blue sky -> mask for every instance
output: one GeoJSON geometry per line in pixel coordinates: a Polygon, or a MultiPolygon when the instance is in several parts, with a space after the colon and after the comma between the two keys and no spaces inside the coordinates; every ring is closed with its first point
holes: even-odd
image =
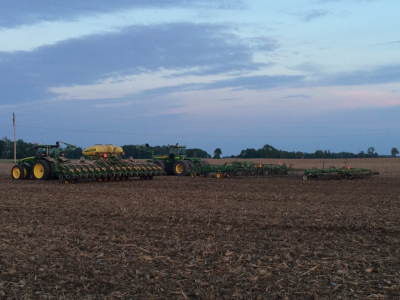
{"type": "Polygon", "coordinates": [[[400,40],[398,16],[400,2],[392,0],[319,0],[288,1],[232,0],[126,0],[104,1],[93,0],[60,2],[39,0],[0,1],[0,135],[13,138],[12,113],[17,114],[17,137],[29,142],[52,143],[58,140],[86,147],[96,143],[160,145],[179,142],[191,148],[198,147],[211,153],[219,146],[224,155],[236,154],[247,147],[256,149],[268,144],[283,150],[312,152],[322,150],[358,152],[373,146],[379,154],[389,154],[392,147],[400,147],[400,40]]]}

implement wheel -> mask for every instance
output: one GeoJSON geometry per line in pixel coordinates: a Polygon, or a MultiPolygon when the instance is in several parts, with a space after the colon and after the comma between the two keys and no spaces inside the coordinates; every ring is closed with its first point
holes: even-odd
{"type": "Polygon", "coordinates": [[[217,172],[216,174],[216,178],[220,179],[224,178],[224,176],[222,172],[217,172]]]}
{"type": "Polygon", "coordinates": [[[188,172],[189,167],[186,161],[182,160],[175,162],[174,166],[173,167],[173,171],[175,176],[185,176],[189,173],[188,172]]]}
{"type": "Polygon", "coordinates": [[[22,166],[18,164],[16,165],[14,165],[11,171],[11,175],[13,179],[23,179],[24,177],[24,170],[22,166]]]}
{"type": "Polygon", "coordinates": [[[51,173],[51,170],[49,165],[46,160],[41,159],[37,161],[36,162],[33,166],[32,171],[32,177],[37,180],[47,180],[49,177],[51,173]]]}

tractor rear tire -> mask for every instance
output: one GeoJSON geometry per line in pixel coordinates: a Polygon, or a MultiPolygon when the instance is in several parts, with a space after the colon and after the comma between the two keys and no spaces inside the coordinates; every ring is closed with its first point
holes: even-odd
{"type": "Polygon", "coordinates": [[[176,161],[173,167],[173,171],[175,176],[185,176],[188,174],[189,166],[186,161],[182,160],[176,161]]]}
{"type": "Polygon", "coordinates": [[[166,170],[166,166],[165,161],[161,160],[155,160],[154,163],[161,168],[164,173],[166,170]]]}
{"type": "Polygon", "coordinates": [[[185,162],[187,162],[189,166],[189,170],[190,169],[195,167],[195,164],[193,162],[189,160],[185,160],[185,162]]]}
{"type": "Polygon", "coordinates": [[[38,159],[33,166],[32,171],[32,175],[33,179],[38,180],[47,180],[49,177],[51,173],[51,169],[47,161],[42,159],[38,159]]]}
{"type": "Polygon", "coordinates": [[[14,165],[11,171],[11,175],[13,179],[23,179],[24,177],[24,170],[22,166],[18,164],[14,165]]]}
{"type": "Polygon", "coordinates": [[[48,179],[51,180],[55,179],[56,174],[55,169],[55,163],[53,162],[48,162],[48,164],[50,168],[51,173],[50,174],[48,179]]]}

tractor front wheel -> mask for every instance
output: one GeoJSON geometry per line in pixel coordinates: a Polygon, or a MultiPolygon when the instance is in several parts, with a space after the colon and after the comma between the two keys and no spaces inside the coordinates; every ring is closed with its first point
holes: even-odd
{"type": "Polygon", "coordinates": [[[16,165],[14,165],[11,171],[11,175],[13,179],[23,179],[24,177],[24,170],[22,166],[18,164],[16,165]]]}
{"type": "Polygon", "coordinates": [[[33,165],[32,172],[33,178],[37,180],[47,180],[49,177],[51,173],[51,170],[49,165],[47,162],[47,161],[40,159],[42,160],[35,161],[37,162],[33,165]]]}

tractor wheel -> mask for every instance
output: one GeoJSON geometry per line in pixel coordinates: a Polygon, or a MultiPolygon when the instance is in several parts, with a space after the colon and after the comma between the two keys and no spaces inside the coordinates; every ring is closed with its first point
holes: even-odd
{"type": "Polygon", "coordinates": [[[217,172],[216,174],[216,178],[220,179],[224,178],[224,176],[222,172],[217,172]]]}
{"type": "Polygon", "coordinates": [[[188,174],[188,171],[189,167],[186,161],[182,160],[175,162],[175,163],[173,167],[173,171],[175,176],[184,176],[188,174]]]}
{"type": "Polygon", "coordinates": [[[14,165],[14,166],[11,171],[11,175],[13,179],[23,179],[24,177],[24,170],[22,166],[18,164],[14,165]]]}
{"type": "Polygon", "coordinates": [[[195,167],[195,165],[192,161],[188,160],[185,160],[185,162],[187,162],[189,166],[190,169],[195,167]]]}
{"type": "Polygon", "coordinates": [[[155,160],[154,163],[161,168],[163,172],[165,172],[166,166],[165,161],[161,160],[155,160]]]}
{"type": "Polygon", "coordinates": [[[24,178],[22,179],[29,179],[31,174],[31,165],[28,163],[24,163],[22,166],[24,170],[24,178]]]}
{"type": "Polygon", "coordinates": [[[32,171],[32,177],[37,180],[47,180],[49,177],[51,173],[51,170],[49,165],[46,160],[41,159],[37,161],[36,162],[33,166],[32,171]]]}
{"type": "Polygon", "coordinates": [[[56,173],[55,170],[55,163],[53,162],[47,162],[50,168],[50,172],[51,171],[48,179],[51,180],[55,179],[56,174],[54,173],[56,173]]]}

